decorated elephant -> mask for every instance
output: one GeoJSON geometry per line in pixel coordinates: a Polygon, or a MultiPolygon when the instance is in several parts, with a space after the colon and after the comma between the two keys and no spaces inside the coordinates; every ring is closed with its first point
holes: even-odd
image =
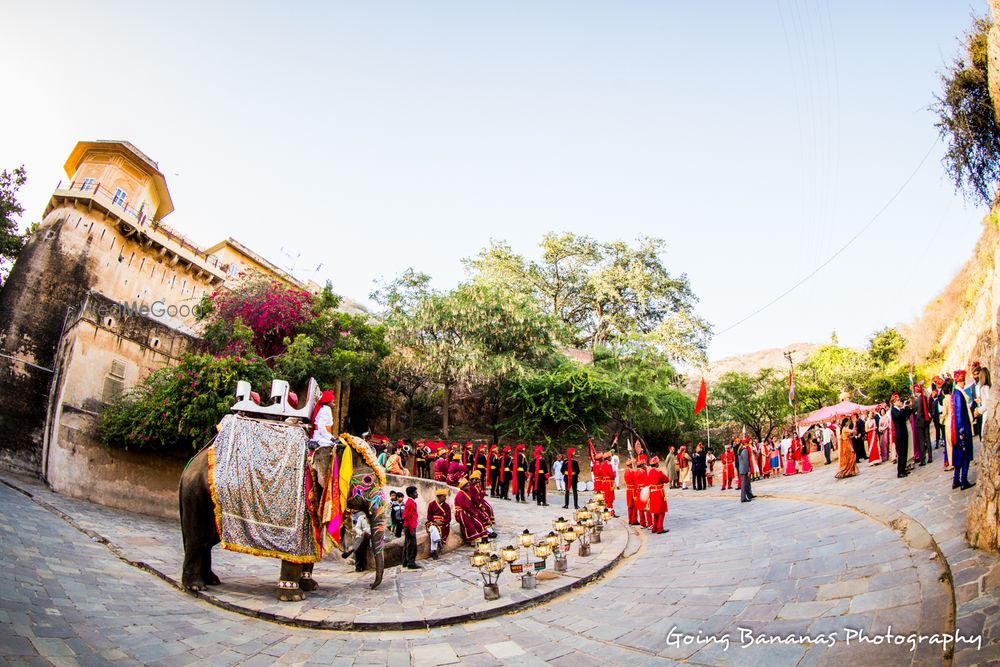
{"type": "Polygon", "coordinates": [[[182,572],[182,587],[196,591],[221,582],[211,569],[211,549],[221,542],[225,549],[282,559],[277,595],[280,601],[298,601],[318,586],[312,575],[313,567],[330,548],[340,547],[342,535],[351,527],[351,511],[364,511],[372,528],[372,552],[376,575],[371,588],[381,585],[384,567],[383,551],[386,516],[384,492],[385,474],[364,442],[345,434],[333,447],[321,447],[310,452],[300,428],[228,414],[213,444],[200,452],[189,462],[181,477],[179,491],[181,526],[185,553],[182,572]],[[266,521],[231,508],[237,503],[255,512],[272,512],[266,521]],[[277,545],[260,541],[275,537],[253,533],[271,529],[281,530],[277,545]],[[287,447],[281,440],[291,433],[294,443],[287,447]],[[255,477],[247,472],[255,467],[263,469],[255,477]],[[257,440],[275,440],[262,448],[257,440]]]}

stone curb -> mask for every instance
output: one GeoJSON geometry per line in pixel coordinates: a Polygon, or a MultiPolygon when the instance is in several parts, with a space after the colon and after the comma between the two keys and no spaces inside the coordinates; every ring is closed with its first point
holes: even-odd
{"type": "MultiPolygon", "coordinates": [[[[862,499],[853,500],[833,494],[792,494],[780,493],[758,493],[755,497],[846,507],[888,527],[897,533],[911,551],[933,551],[933,559],[914,558],[921,590],[921,627],[930,626],[943,620],[945,627],[938,632],[951,635],[956,632],[956,601],[952,573],[947,559],[930,532],[917,520],[904,512],[883,503],[862,499]]],[[[952,665],[954,647],[949,647],[943,654],[931,643],[919,643],[911,664],[916,665],[952,665]]],[[[685,495],[681,497],[705,500],[727,500],[719,497],[685,495]]]]}
{"type": "Polygon", "coordinates": [[[82,527],[69,515],[25,489],[0,476],[0,482],[27,497],[44,509],[57,516],[93,541],[103,544],[122,562],[153,575],[180,591],[220,608],[247,616],[285,625],[325,630],[370,632],[426,629],[488,619],[521,611],[544,604],[577,590],[604,577],[625,559],[632,556],[635,552],[626,555],[630,544],[634,539],[631,528],[620,518],[615,519],[623,524],[625,536],[621,549],[615,556],[592,573],[527,600],[514,601],[493,608],[430,619],[415,619],[407,621],[364,622],[350,621],[317,621],[288,617],[273,613],[251,609],[219,599],[204,591],[190,591],[182,587],[177,578],[161,571],[142,561],[137,561],[127,558],[119,547],[100,534],[82,527]]]}

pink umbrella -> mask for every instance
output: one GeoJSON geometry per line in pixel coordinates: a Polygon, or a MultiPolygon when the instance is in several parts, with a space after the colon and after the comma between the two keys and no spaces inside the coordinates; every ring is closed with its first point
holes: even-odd
{"type": "Polygon", "coordinates": [[[843,401],[838,404],[821,408],[804,416],[798,420],[798,426],[806,426],[817,423],[826,422],[844,416],[860,412],[868,411],[880,408],[884,404],[867,405],[863,405],[848,401],[843,401]]]}

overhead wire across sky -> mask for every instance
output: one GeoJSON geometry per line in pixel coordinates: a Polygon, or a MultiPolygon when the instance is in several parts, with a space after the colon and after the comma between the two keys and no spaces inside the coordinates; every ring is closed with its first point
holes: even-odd
{"type": "Polygon", "coordinates": [[[863,227],[852,236],[837,250],[823,262],[793,285],[759,308],[723,329],[713,334],[716,338],[734,329],[772,306],[801,286],[818,273],[840,255],[871,227],[894,202],[905,189],[920,170],[932,153],[939,140],[935,139],[919,162],[906,179],[883,206],[875,213],[863,227]]]}

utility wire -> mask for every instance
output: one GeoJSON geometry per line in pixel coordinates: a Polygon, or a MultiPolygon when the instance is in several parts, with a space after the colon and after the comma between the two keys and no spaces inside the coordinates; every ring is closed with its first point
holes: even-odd
{"type": "Polygon", "coordinates": [[[854,234],[849,240],[826,260],[812,271],[786,290],[764,305],[751,313],[720,331],[714,334],[717,337],[730,331],[769,308],[805,283],[833,261],[849,247],[866,231],[871,227],[874,223],[895,201],[920,170],[938,143],[938,139],[935,139],[916,167],[892,196],[859,231],[854,234]]]}

